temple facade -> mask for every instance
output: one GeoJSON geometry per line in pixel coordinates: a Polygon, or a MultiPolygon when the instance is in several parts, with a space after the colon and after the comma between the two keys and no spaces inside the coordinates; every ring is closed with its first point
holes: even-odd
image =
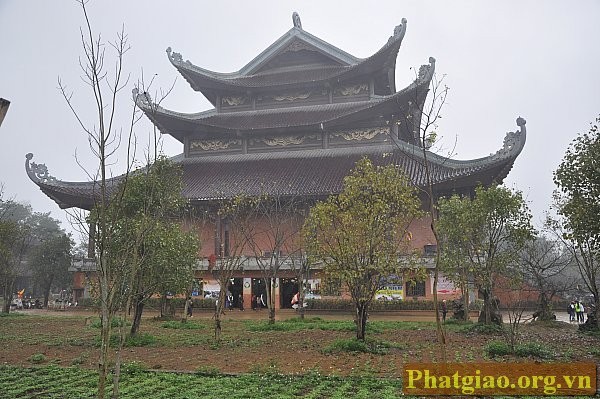
{"type": "MultiPolygon", "coordinates": [[[[396,89],[395,74],[396,58],[407,29],[407,21],[403,19],[380,49],[368,58],[358,58],[303,30],[299,15],[293,13],[293,27],[237,72],[225,73],[210,71],[194,64],[172,49],[167,49],[168,60],[194,90],[205,96],[214,107],[210,110],[189,114],[166,109],[155,103],[148,93],[133,89],[135,102],[163,134],[168,134],[181,142],[183,152],[172,159],[182,167],[184,184],[183,194],[196,209],[213,212],[219,201],[244,196],[266,196],[285,200],[300,199],[307,205],[341,192],[344,179],[361,157],[369,157],[375,165],[395,165],[407,174],[415,186],[423,188],[426,183],[424,158],[429,162],[434,195],[471,194],[476,186],[503,182],[524,145],[526,136],[525,120],[517,118],[518,130],[506,134],[502,148],[492,155],[472,160],[454,160],[436,154],[425,148],[420,136],[422,112],[435,70],[435,59],[431,58],[419,68],[414,80],[400,90],[396,89]]],[[[229,287],[237,303],[240,294],[247,306],[265,290],[258,257],[280,257],[281,267],[274,282],[279,288],[275,306],[289,307],[291,298],[297,290],[297,275],[292,271],[294,260],[265,243],[260,254],[248,252],[243,267],[237,271],[229,287]]],[[[26,169],[31,180],[61,208],[75,207],[91,210],[99,197],[93,182],[65,182],[49,176],[45,167],[31,162],[32,154],[26,156],[26,169]]],[[[202,296],[218,289],[211,272],[214,262],[230,255],[232,233],[227,221],[214,217],[211,222],[199,224],[202,246],[196,276],[203,281],[202,296]]],[[[416,220],[411,227],[413,249],[421,251],[423,266],[433,267],[434,240],[427,220],[416,220]]],[[[432,284],[428,279],[416,286],[389,287],[394,297],[432,297],[432,284]]],[[[307,291],[315,297],[324,294],[318,268],[308,278],[307,291]]],[[[450,296],[456,293],[451,284],[442,283],[438,293],[450,296]]]]}

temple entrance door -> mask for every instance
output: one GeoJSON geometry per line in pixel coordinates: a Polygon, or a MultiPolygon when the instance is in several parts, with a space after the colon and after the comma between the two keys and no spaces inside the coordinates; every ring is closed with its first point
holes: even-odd
{"type": "Polygon", "coordinates": [[[253,301],[251,309],[258,309],[257,302],[256,298],[258,298],[262,295],[265,305],[260,307],[266,307],[267,299],[265,283],[262,278],[252,278],[252,297],[253,301]]]}
{"type": "Polygon", "coordinates": [[[298,288],[297,279],[294,278],[290,279],[280,279],[280,302],[281,300],[280,307],[282,309],[291,309],[292,307],[291,301],[294,295],[298,292],[298,288]]]}
{"type": "Polygon", "coordinates": [[[238,309],[239,309],[239,298],[243,291],[243,279],[241,278],[232,278],[228,287],[228,289],[231,293],[233,297],[233,308],[238,309]]]}

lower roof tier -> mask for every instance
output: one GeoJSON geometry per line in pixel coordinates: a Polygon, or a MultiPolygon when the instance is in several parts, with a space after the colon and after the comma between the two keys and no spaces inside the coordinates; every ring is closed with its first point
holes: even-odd
{"type": "MultiPolygon", "coordinates": [[[[396,142],[379,146],[328,149],[252,154],[242,154],[187,158],[180,155],[171,159],[182,166],[184,188],[182,194],[193,203],[209,203],[216,200],[244,195],[295,196],[311,198],[323,198],[342,191],[344,179],[362,157],[367,156],[377,165],[396,165],[405,172],[416,186],[423,188],[426,184],[423,148],[398,141],[396,142]]],[[[521,118],[517,120],[520,130],[506,134],[502,148],[494,154],[480,159],[461,161],[454,160],[426,151],[426,156],[430,166],[432,183],[437,195],[447,195],[455,192],[468,193],[479,184],[487,186],[494,182],[501,183],[508,173],[524,145],[526,137],[525,120],[521,118]]],[[[29,176],[39,188],[62,208],[75,207],[90,210],[100,197],[98,182],[64,182],[49,176],[45,165],[31,163],[32,154],[26,154],[26,169],[29,176]]],[[[115,190],[122,177],[117,177],[108,181],[107,187],[108,195],[115,190]]]]}

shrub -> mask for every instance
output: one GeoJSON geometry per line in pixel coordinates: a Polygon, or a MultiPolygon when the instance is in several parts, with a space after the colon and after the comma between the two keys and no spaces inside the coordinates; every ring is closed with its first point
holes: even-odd
{"type": "Polygon", "coordinates": [[[513,354],[520,357],[535,357],[543,359],[552,359],[555,357],[553,352],[546,346],[541,344],[532,342],[519,344],[515,346],[514,352],[512,351],[507,343],[502,341],[492,341],[486,345],[485,350],[488,355],[492,357],[499,356],[503,356],[513,354]]]}
{"type": "Polygon", "coordinates": [[[99,306],[99,300],[94,298],[90,298],[82,298],[78,300],[78,306],[90,308],[97,307],[99,306]]]}
{"type": "Polygon", "coordinates": [[[551,359],[555,357],[553,351],[546,346],[542,344],[533,342],[518,344],[515,348],[515,355],[522,357],[535,357],[543,359],[551,359]]]}
{"type": "MultiPolygon", "coordinates": [[[[192,300],[194,309],[215,309],[215,303],[214,299],[207,299],[203,298],[193,297],[192,300]]],[[[150,298],[145,301],[145,306],[156,309],[160,309],[161,305],[161,298],[150,298]]],[[[173,298],[168,300],[171,305],[176,309],[183,309],[185,305],[185,298],[173,298]]]]}
{"type": "Polygon", "coordinates": [[[502,341],[493,341],[488,343],[485,347],[485,352],[491,357],[508,355],[512,353],[511,349],[507,343],[502,341]]]}
{"type": "Polygon", "coordinates": [[[362,353],[379,354],[379,355],[388,353],[389,348],[393,346],[392,344],[382,341],[367,339],[363,341],[354,338],[352,339],[337,339],[323,349],[323,353],[327,354],[331,354],[345,352],[362,353]]]}
{"type": "MultiPolygon", "coordinates": [[[[411,300],[374,300],[369,309],[372,311],[385,311],[408,310],[435,310],[433,301],[427,300],[411,300]]],[[[333,298],[329,298],[325,299],[310,299],[306,300],[307,305],[307,309],[318,310],[337,310],[350,311],[354,310],[354,305],[351,299],[333,298]]],[[[471,303],[471,309],[476,309],[478,305],[477,303],[471,303]]]]}
{"type": "Polygon", "coordinates": [[[148,366],[142,362],[140,361],[132,361],[130,362],[126,362],[121,365],[121,371],[125,374],[135,374],[145,372],[148,370],[148,366]]]}
{"type": "Polygon", "coordinates": [[[45,355],[40,353],[39,353],[31,355],[28,359],[28,361],[34,364],[39,364],[44,363],[47,359],[45,355]]]}
{"type": "Polygon", "coordinates": [[[135,347],[150,346],[156,344],[157,340],[153,335],[146,333],[141,334],[137,334],[132,336],[127,336],[124,346],[129,347],[135,347]]]}

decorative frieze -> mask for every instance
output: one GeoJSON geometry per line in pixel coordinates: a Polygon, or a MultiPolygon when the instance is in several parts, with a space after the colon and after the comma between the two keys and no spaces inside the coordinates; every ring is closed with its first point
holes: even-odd
{"type": "Polygon", "coordinates": [[[363,93],[368,93],[369,89],[369,85],[366,83],[361,83],[363,84],[352,85],[336,88],[335,93],[337,95],[346,96],[350,96],[357,95],[363,93]]]}
{"type": "Polygon", "coordinates": [[[253,148],[268,147],[272,148],[279,147],[286,147],[306,145],[313,146],[321,142],[321,136],[317,134],[306,134],[304,135],[293,135],[273,136],[269,136],[254,138],[249,141],[249,143],[253,148]]]}
{"type": "Polygon", "coordinates": [[[190,141],[190,150],[195,151],[201,150],[204,151],[217,151],[231,149],[237,147],[241,147],[242,142],[241,139],[232,139],[230,140],[196,140],[190,141]]]}
{"type": "Polygon", "coordinates": [[[250,99],[246,96],[230,96],[226,97],[221,98],[221,104],[227,106],[237,106],[246,104],[249,100],[250,99]]]}
{"type": "Polygon", "coordinates": [[[385,127],[377,127],[373,128],[369,128],[351,130],[340,132],[335,132],[331,134],[332,137],[337,138],[341,138],[347,141],[362,141],[373,140],[376,136],[381,135],[387,135],[389,132],[389,128],[385,127]]]}
{"type": "Polygon", "coordinates": [[[304,100],[310,97],[311,93],[311,91],[307,91],[309,92],[298,92],[294,93],[277,95],[273,96],[273,100],[280,102],[282,101],[286,101],[290,102],[298,100],[304,100]]]}

